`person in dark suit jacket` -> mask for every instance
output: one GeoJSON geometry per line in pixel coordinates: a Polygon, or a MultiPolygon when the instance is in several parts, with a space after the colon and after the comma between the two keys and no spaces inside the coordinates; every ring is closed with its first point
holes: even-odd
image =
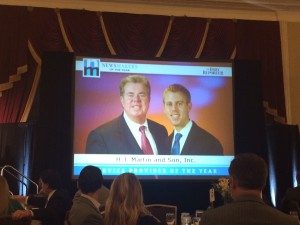
{"type": "Polygon", "coordinates": [[[223,148],[219,140],[207,131],[200,127],[193,121],[189,117],[189,113],[192,107],[191,98],[190,92],[183,86],[179,84],[172,84],[165,89],[163,95],[164,108],[164,112],[167,117],[172,125],[174,126],[174,130],[168,138],[167,141],[167,147],[169,151],[169,154],[192,155],[223,155],[223,148]],[[180,150],[177,154],[172,151],[175,141],[174,137],[178,133],[182,135],[179,141],[180,145],[180,150]]]}
{"type": "MultiPolygon", "coordinates": [[[[100,209],[101,205],[98,201],[99,195],[100,194],[103,181],[102,172],[98,167],[92,166],[86,166],[81,170],[78,180],[78,186],[81,191],[81,195],[74,198],[72,207],[70,211],[68,216],[68,220],[71,225],[103,225],[103,218],[100,209]]],[[[104,210],[104,204],[103,207],[104,210]]]]}
{"type": "MultiPolygon", "coordinates": [[[[297,184],[298,186],[293,188],[289,188],[287,189],[279,207],[279,209],[286,213],[289,213],[289,211],[294,211],[296,210],[295,207],[300,209],[300,171],[297,171],[296,180],[297,180],[297,184]]],[[[299,217],[300,219],[300,214],[299,217]]]]}
{"type": "Polygon", "coordinates": [[[262,191],[266,183],[267,175],[268,177],[267,165],[261,157],[252,153],[243,153],[237,155],[232,161],[229,168],[230,182],[231,194],[234,201],[232,203],[226,204],[217,208],[206,210],[201,217],[201,225],[257,225],[297,225],[299,220],[282,212],[264,203],[262,199],[262,191]]]}
{"type": "Polygon", "coordinates": [[[146,118],[150,101],[150,83],[144,76],[138,75],[129,75],[121,80],[120,85],[120,98],[124,111],[120,116],[115,119],[100,126],[89,133],[86,145],[86,153],[99,154],[150,154],[143,151],[142,148],[142,134],[139,130],[140,126],[145,126],[147,139],[149,140],[152,150],[151,154],[165,154],[166,147],[165,146],[165,140],[167,137],[167,131],[164,126],[146,118]]]}
{"type": "Polygon", "coordinates": [[[70,209],[72,201],[69,193],[61,188],[61,182],[60,177],[58,172],[53,170],[46,170],[41,173],[40,178],[40,185],[42,194],[37,195],[21,196],[16,196],[15,199],[28,206],[34,206],[30,211],[30,209],[22,210],[18,210],[12,214],[12,218],[19,219],[25,217],[31,216],[35,220],[40,220],[42,223],[42,225],[64,225],[65,216],[67,211],[70,209]]]}

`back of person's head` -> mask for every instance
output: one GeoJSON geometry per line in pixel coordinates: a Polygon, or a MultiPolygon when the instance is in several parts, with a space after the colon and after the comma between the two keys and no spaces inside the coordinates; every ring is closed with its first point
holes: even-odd
{"type": "Polygon", "coordinates": [[[144,206],[143,199],[142,188],[140,183],[137,177],[132,173],[123,173],[114,179],[110,189],[110,193],[106,203],[105,218],[107,225],[119,225],[117,224],[128,225],[135,224],[138,218],[141,213],[148,213],[144,206]]]}
{"type": "Polygon", "coordinates": [[[180,84],[173,84],[169,86],[164,90],[163,96],[163,100],[164,100],[165,95],[167,92],[180,93],[185,97],[186,103],[190,103],[191,101],[191,95],[188,89],[182,85],[180,84]]]}
{"type": "Polygon", "coordinates": [[[8,210],[9,198],[9,187],[6,178],[2,176],[0,176],[0,215],[6,215],[8,210]]]}
{"type": "Polygon", "coordinates": [[[243,154],[238,154],[231,162],[229,169],[229,175],[236,179],[238,183],[238,186],[245,189],[254,190],[261,190],[264,188],[268,174],[267,165],[263,158],[262,158],[255,154],[251,153],[241,153],[243,154]]]}
{"type": "Polygon", "coordinates": [[[53,189],[60,189],[62,185],[61,184],[61,178],[58,172],[54,170],[49,169],[47,170],[42,171],[40,175],[40,179],[41,179],[43,183],[48,184],[49,188],[53,189]]]}
{"type": "Polygon", "coordinates": [[[123,96],[124,92],[124,88],[127,83],[140,83],[144,85],[148,90],[148,96],[150,97],[151,90],[150,83],[146,77],[141,75],[131,75],[124,77],[120,82],[119,90],[120,92],[120,96],[123,96]]]}
{"type": "Polygon", "coordinates": [[[138,205],[144,204],[143,203],[143,197],[141,185],[138,179],[135,174],[131,173],[124,173],[116,177],[111,186],[112,197],[119,200],[120,203],[128,204],[125,206],[128,208],[132,208],[138,205]]]}
{"type": "Polygon", "coordinates": [[[89,193],[93,193],[97,191],[97,190],[101,188],[103,182],[103,178],[101,170],[97,167],[89,165],[89,166],[84,167],[80,173],[78,180],[78,186],[82,193],[86,194],[89,193]]]}

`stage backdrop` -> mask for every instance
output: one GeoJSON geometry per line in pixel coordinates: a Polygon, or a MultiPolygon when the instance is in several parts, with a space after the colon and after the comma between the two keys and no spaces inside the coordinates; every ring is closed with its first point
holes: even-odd
{"type": "MultiPolygon", "coordinates": [[[[71,181],[71,164],[72,160],[71,143],[71,110],[72,88],[71,79],[73,71],[73,54],[69,53],[53,52],[46,52],[43,57],[42,75],[39,92],[39,100],[35,102],[34,106],[39,113],[37,124],[37,147],[38,151],[37,156],[38,161],[34,163],[34,172],[49,167],[56,168],[60,170],[66,181],[70,181],[68,185],[74,191],[76,188],[76,182],[71,181]]],[[[234,85],[235,105],[234,109],[235,119],[236,152],[254,152],[264,156],[266,150],[265,146],[264,129],[264,117],[262,103],[260,79],[260,67],[258,62],[254,61],[235,61],[235,78],[234,85]]],[[[188,211],[192,212],[196,209],[205,209],[208,207],[209,197],[208,191],[211,186],[212,181],[170,181],[166,182],[162,181],[156,181],[148,182],[142,182],[146,203],[158,203],[177,204],[179,211],[188,211]]],[[[109,186],[110,182],[104,182],[109,186]]]]}

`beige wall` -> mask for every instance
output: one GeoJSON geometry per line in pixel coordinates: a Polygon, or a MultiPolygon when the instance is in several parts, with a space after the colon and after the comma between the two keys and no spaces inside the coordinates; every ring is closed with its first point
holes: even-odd
{"type": "Polygon", "coordinates": [[[300,22],[280,22],[281,27],[282,49],[284,73],[284,79],[285,93],[287,116],[287,124],[297,124],[300,128],[300,22]]]}

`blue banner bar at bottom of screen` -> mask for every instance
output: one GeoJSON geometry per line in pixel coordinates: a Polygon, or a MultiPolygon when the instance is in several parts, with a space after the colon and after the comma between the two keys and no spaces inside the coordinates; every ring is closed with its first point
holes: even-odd
{"type": "MultiPolygon", "coordinates": [[[[157,175],[178,176],[228,176],[228,166],[219,166],[221,165],[215,166],[212,165],[208,166],[183,166],[161,165],[123,165],[118,165],[95,165],[101,169],[103,176],[115,176],[127,172],[133,173],[137,175],[145,176],[152,175],[157,175]]],[[[75,165],[73,175],[76,176],[80,174],[80,171],[87,165],[75,165]]]]}

